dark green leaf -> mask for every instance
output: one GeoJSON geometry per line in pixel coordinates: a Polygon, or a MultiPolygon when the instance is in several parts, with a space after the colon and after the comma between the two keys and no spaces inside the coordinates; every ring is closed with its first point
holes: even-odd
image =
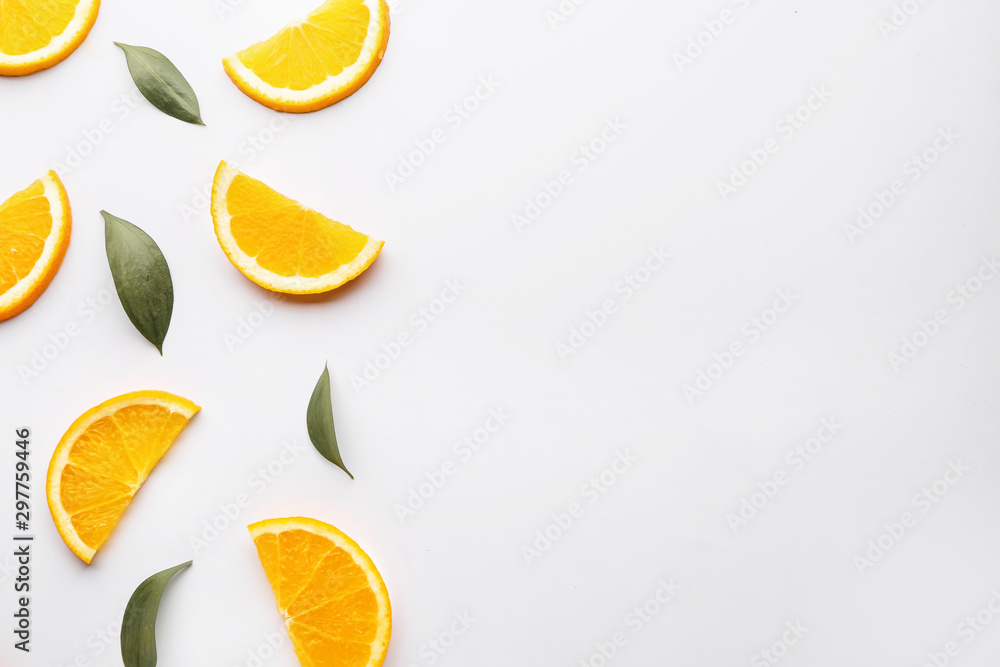
{"type": "Polygon", "coordinates": [[[167,584],[176,573],[190,566],[193,562],[189,561],[153,575],[140,584],[131,597],[125,611],[120,634],[122,656],[125,667],[155,667],[157,659],[155,636],[155,624],[161,597],[167,584]]]}
{"type": "Polygon", "coordinates": [[[333,421],[330,381],[329,370],[325,368],[314,389],[308,405],[307,416],[307,427],[310,439],[315,447],[322,456],[342,469],[353,479],[353,475],[347,469],[340,455],[333,421]]]}
{"type": "Polygon", "coordinates": [[[135,225],[101,210],[106,224],[105,229],[106,249],[109,263],[119,297],[128,317],[139,332],[162,353],[162,346],[170,324],[174,300],[172,282],[168,265],[156,243],[144,232],[135,225]]]}
{"type": "Polygon", "coordinates": [[[125,52],[129,71],[137,87],[144,97],[157,108],[170,116],[189,123],[204,125],[200,115],[200,108],[195,92],[179,70],[162,54],[150,48],[114,42],[125,52]]]}

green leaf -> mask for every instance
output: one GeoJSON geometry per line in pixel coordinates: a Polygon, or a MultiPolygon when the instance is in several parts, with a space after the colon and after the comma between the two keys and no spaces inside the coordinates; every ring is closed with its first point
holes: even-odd
{"type": "Polygon", "coordinates": [[[182,74],[163,54],[150,48],[113,42],[125,52],[130,74],[141,94],[159,110],[177,119],[194,124],[205,125],[200,116],[200,107],[194,91],[182,74]]]}
{"type": "Polygon", "coordinates": [[[353,479],[355,478],[346,467],[340,455],[333,421],[330,381],[329,370],[326,366],[314,389],[308,405],[307,416],[307,427],[310,439],[317,450],[322,456],[342,469],[353,479]]]}
{"type": "Polygon", "coordinates": [[[141,583],[130,598],[125,611],[120,636],[122,656],[125,667],[155,667],[157,659],[155,636],[155,624],[161,597],[167,584],[175,574],[191,565],[192,560],[153,575],[141,583]]]}
{"type": "Polygon", "coordinates": [[[158,246],[144,231],[132,224],[102,210],[101,213],[105,220],[105,235],[107,256],[118,295],[127,315],[138,331],[162,353],[162,346],[170,324],[174,300],[172,282],[168,265],[158,246]]]}

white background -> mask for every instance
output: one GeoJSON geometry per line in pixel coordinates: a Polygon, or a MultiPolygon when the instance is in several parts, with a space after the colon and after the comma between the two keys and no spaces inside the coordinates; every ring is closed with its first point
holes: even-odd
{"type": "MultiPolygon", "coordinates": [[[[928,1],[888,37],[878,27],[894,13],[892,1],[697,3],[590,0],[553,27],[546,15],[558,2],[397,0],[385,62],[361,92],[331,108],[303,116],[278,115],[243,96],[226,78],[220,60],[311,8],[314,2],[105,1],[95,28],[78,52],[51,71],[0,82],[0,197],[7,197],[74,153],[88,153],[64,178],[74,214],[72,244],[54,283],[31,309],[0,326],[0,422],[3,534],[12,533],[14,429],[31,427],[34,470],[33,653],[12,649],[13,581],[4,576],[0,654],[9,665],[120,665],[116,626],[128,597],[145,576],[194,557],[166,592],[158,623],[160,665],[247,666],[281,621],[244,525],[263,518],[304,514],[334,523],[366,548],[383,573],[392,598],[394,629],[386,665],[457,665],[602,665],[594,647],[622,630],[628,639],[608,665],[767,665],[754,655],[781,639],[787,621],[809,629],[781,660],[782,665],[920,665],[955,640],[960,667],[994,665],[1000,644],[1000,618],[966,642],[958,625],[986,605],[999,582],[996,338],[1000,281],[988,282],[960,311],[948,295],[998,250],[998,4],[986,0],[928,1]],[[91,566],[86,567],[61,543],[44,504],[44,473],[55,444],[76,416],[107,398],[144,387],[173,391],[204,406],[155,471],[91,566]],[[219,249],[201,196],[220,159],[237,160],[248,174],[387,243],[373,268],[326,300],[277,302],[264,322],[252,314],[270,295],[238,274],[219,249]],[[172,269],[176,304],[162,359],[129,323],[116,299],[92,314],[86,300],[109,301],[101,208],[140,225],[159,243],[172,269]],[[136,93],[115,40],[156,48],[170,57],[197,90],[207,128],[182,124],[139,100],[126,116],[120,100],[136,93]],[[308,448],[260,493],[251,478],[291,441],[308,447],[304,413],[313,384],[329,361],[340,445],[354,482],[308,448]],[[852,243],[844,228],[896,178],[906,187],[886,213],[852,243]],[[394,508],[449,459],[458,471],[404,524],[394,508]],[[779,147],[738,192],[723,200],[716,185],[773,136],[779,147]],[[522,550],[572,501],[585,513],[530,565],[522,550]],[[394,191],[384,176],[439,126],[448,138],[394,191]],[[727,517],[779,470],[789,473],[788,483],[736,532],[727,517]],[[689,402],[682,390],[736,340],[745,351],[704,394],[689,402]],[[814,435],[825,417],[844,426],[816,457],[794,474],[785,454],[814,435]],[[512,220],[564,168],[574,180],[531,225],[518,230],[512,220]],[[645,261],[650,245],[670,252],[671,260],[628,300],[614,286],[645,261]],[[579,351],[563,359],[557,350],[606,298],[619,308],[579,351]],[[498,407],[511,418],[469,462],[452,450],[498,407]],[[671,577],[682,590],[637,633],[625,616],[671,577]],[[191,541],[242,492],[253,501],[216,540],[196,553],[191,541]],[[413,342],[361,392],[350,381],[403,331],[413,342]],[[889,359],[940,308],[949,320],[909,362],[894,368],[889,359]],[[875,539],[906,511],[917,521],[871,568],[857,565],[875,539]],[[638,460],[592,504],[580,488],[626,450],[638,460]],[[778,289],[792,292],[795,304],[754,342],[740,329],[770,306],[778,289]],[[947,127],[959,137],[916,182],[903,169],[947,127]],[[581,172],[573,155],[616,117],[628,128],[581,172]],[[926,514],[912,499],[946,472],[952,460],[970,468],[926,514]],[[443,119],[490,75],[500,85],[459,128],[443,119]],[[449,279],[466,290],[424,331],[410,317],[438,297],[449,279]],[[726,8],[734,20],[682,69],[674,59],[726,8]],[[789,138],[775,126],[823,86],[831,97],[789,138]],[[463,611],[477,620],[441,655],[429,647],[463,611]],[[61,349],[44,348],[73,322],[81,331],[61,349]],[[259,325],[239,346],[227,341],[249,317],[259,325]]],[[[297,665],[286,639],[266,667],[297,665]]]]}

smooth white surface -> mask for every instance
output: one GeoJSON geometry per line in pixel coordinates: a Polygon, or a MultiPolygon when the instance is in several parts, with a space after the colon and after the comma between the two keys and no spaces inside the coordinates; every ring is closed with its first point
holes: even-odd
{"type": "MultiPolygon", "coordinates": [[[[893,2],[784,3],[671,3],[589,0],[553,30],[545,14],[559,3],[397,0],[385,62],[361,92],[324,112],[280,117],[243,96],[226,78],[219,59],[280,27],[313,3],[245,0],[220,17],[220,2],[181,0],[170,4],[105,0],[96,28],[78,52],[52,71],[0,82],[0,191],[7,197],[101,131],[102,140],[65,179],[74,212],[73,238],[64,265],[45,295],[23,315],[0,325],[0,488],[13,497],[14,428],[32,428],[34,473],[33,649],[29,656],[12,649],[13,581],[2,583],[0,657],[17,666],[120,665],[115,626],[134,587],[149,574],[194,557],[164,598],[158,628],[160,665],[243,666],[281,623],[244,525],[261,518],[302,514],[330,521],[365,546],[385,576],[393,602],[394,628],[387,666],[431,665],[429,645],[464,611],[477,620],[433,665],[578,665],[620,630],[628,639],[608,665],[751,665],[796,620],[809,629],[781,665],[920,665],[954,639],[961,667],[993,665],[1000,647],[1000,618],[967,643],[957,626],[988,603],[999,577],[996,340],[1000,281],[991,281],[959,311],[947,295],[1000,249],[997,224],[999,6],[986,0],[926,1],[899,31],[884,39],[877,24],[893,14],[893,2]],[[329,215],[387,241],[369,272],[324,302],[279,302],[248,339],[231,351],[226,341],[268,296],[233,269],[216,243],[203,194],[221,158],[329,215]],[[77,415],[108,397],[142,387],[184,394],[204,407],[151,477],[91,567],[84,567],[61,542],[44,507],[44,471],[56,442],[77,415]],[[134,330],[109,291],[101,208],[141,226],[157,240],[172,268],[177,306],[162,358],[134,330]],[[206,129],[169,119],[137,96],[115,39],[167,53],[199,93],[206,129]],[[353,482],[309,449],[303,411],[325,362],[330,365],[338,433],[353,482]],[[763,481],[791,468],[785,454],[815,434],[825,417],[844,427],[736,534],[726,520],[763,481]],[[843,227],[897,178],[906,193],[853,245],[843,227]],[[779,148],[740,191],[723,203],[715,185],[771,137],[779,148]],[[575,500],[585,514],[530,566],[520,550],[575,500]],[[880,561],[861,575],[854,559],[907,510],[917,521],[880,561]],[[578,353],[563,361],[555,349],[607,298],[619,308],[578,353]],[[910,363],[894,371],[887,357],[941,308],[950,319],[910,363]],[[682,389],[735,341],[746,351],[703,396],[689,403],[682,389]],[[573,183],[521,234],[510,219],[565,169],[573,183]],[[448,460],[455,474],[403,525],[393,508],[448,460]],[[694,63],[679,72],[673,56],[727,8],[734,19],[694,63]],[[196,554],[189,541],[243,492],[253,501],[211,546],[196,554]],[[447,138],[394,192],[384,176],[439,127],[447,138]],[[639,633],[624,618],[671,577],[683,588],[639,633]],[[629,301],[614,285],[645,261],[650,245],[672,258],[629,301]],[[37,376],[22,382],[18,370],[71,322],[81,330],[37,376]],[[795,304],[754,343],[740,329],[772,303],[778,290],[791,290],[795,304]],[[960,136],[917,182],[904,175],[904,163],[931,146],[942,127],[960,136]],[[638,461],[592,505],[580,491],[622,451],[638,461]],[[452,451],[499,407],[511,418],[469,461],[452,451]],[[411,344],[360,394],[350,383],[401,332],[411,344]],[[573,154],[616,117],[628,127],[584,172],[573,154]],[[947,471],[951,460],[970,469],[924,514],[912,499],[947,471]],[[775,125],[824,85],[831,97],[788,139],[775,125]],[[444,114],[476,90],[482,76],[500,85],[459,128],[444,114]],[[258,474],[291,440],[306,448],[261,492],[258,474]],[[457,279],[462,295],[422,331],[419,313],[457,279]]],[[[0,543],[14,533],[9,499],[0,504],[0,543]]],[[[297,664],[286,640],[266,667],[297,664]]]]}

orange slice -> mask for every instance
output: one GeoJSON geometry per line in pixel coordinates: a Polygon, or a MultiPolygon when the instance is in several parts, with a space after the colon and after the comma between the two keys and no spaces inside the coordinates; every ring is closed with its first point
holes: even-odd
{"type": "Polygon", "coordinates": [[[46,491],[49,508],[58,531],[72,551],[88,564],[109,535],[133,497],[190,418],[201,409],[189,400],[163,391],[148,390],[125,394],[109,400],[87,411],[74,422],[56,447],[48,470],[46,491]]]}
{"type": "Polygon", "coordinates": [[[101,0],[1,0],[0,5],[0,75],[13,76],[27,75],[54,66],[66,58],[83,42],[96,20],[101,0]]]}
{"type": "MultiPolygon", "coordinates": [[[[71,228],[71,213],[67,194],[57,174],[50,170],[46,175],[0,205],[0,322],[13,317],[32,305],[49,284],[59,268],[69,243],[71,228]]],[[[0,12],[6,7],[5,0],[0,0],[0,12]]]]}
{"type": "Polygon", "coordinates": [[[249,529],[300,663],[305,667],[379,667],[385,659],[391,632],[391,612],[388,594],[383,580],[369,556],[349,537],[335,527],[313,519],[298,517],[266,520],[250,525],[249,529]]]}
{"type": "Polygon", "coordinates": [[[355,92],[368,81],[382,60],[389,36],[389,10],[385,0],[329,0],[305,17],[293,21],[270,38],[224,58],[223,65],[226,72],[241,91],[263,105],[279,111],[300,112],[314,111],[331,105],[355,92]]]}
{"type": "Polygon", "coordinates": [[[274,291],[295,294],[311,294],[329,291],[360,275],[380,253],[383,243],[306,207],[222,162],[215,175],[212,196],[212,212],[217,238],[228,258],[246,277],[261,286],[274,291]]]}

